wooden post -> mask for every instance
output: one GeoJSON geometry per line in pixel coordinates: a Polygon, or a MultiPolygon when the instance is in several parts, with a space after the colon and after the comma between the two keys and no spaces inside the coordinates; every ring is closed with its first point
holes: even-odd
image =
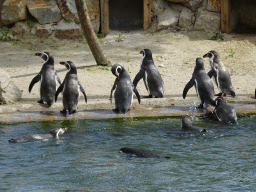
{"type": "Polygon", "coordinates": [[[109,34],[109,0],[100,0],[101,14],[101,32],[105,37],[105,35],[109,34]]]}
{"type": "Polygon", "coordinates": [[[230,22],[231,12],[231,7],[230,0],[221,0],[221,30],[223,33],[227,33],[231,32],[231,26],[230,22]]]}
{"type": "Polygon", "coordinates": [[[151,20],[151,0],[143,0],[143,30],[147,30],[150,26],[151,20]]]}

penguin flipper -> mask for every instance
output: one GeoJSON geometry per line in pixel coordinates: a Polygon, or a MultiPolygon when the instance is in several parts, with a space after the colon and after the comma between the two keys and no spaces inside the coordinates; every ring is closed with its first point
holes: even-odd
{"type": "Polygon", "coordinates": [[[113,86],[111,90],[110,97],[110,101],[112,105],[112,94],[115,89],[116,89],[118,78],[116,78],[116,79],[113,86]]]}
{"type": "Polygon", "coordinates": [[[29,93],[30,93],[34,85],[35,84],[41,80],[41,76],[40,73],[34,77],[31,82],[29,86],[29,93]]]}
{"type": "Polygon", "coordinates": [[[55,95],[55,103],[57,100],[58,96],[61,91],[62,93],[62,91],[64,87],[64,81],[59,87],[56,92],[55,95]]]}
{"type": "Polygon", "coordinates": [[[133,91],[135,94],[138,100],[138,101],[140,105],[140,96],[138,90],[137,91],[136,87],[133,86],[133,91]]]}
{"type": "Polygon", "coordinates": [[[145,77],[145,70],[141,69],[137,75],[135,77],[133,81],[133,84],[136,89],[136,87],[137,85],[140,80],[145,77]]]}
{"type": "Polygon", "coordinates": [[[83,94],[85,98],[85,102],[87,103],[87,97],[85,91],[81,85],[79,81],[78,83],[80,90],[83,94]]]}
{"type": "Polygon", "coordinates": [[[215,75],[216,75],[216,71],[213,69],[211,69],[207,74],[210,78],[215,75]]]}
{"type": "Polygon", "coordinates": [[[191,79],[186,85],[183,91],[183,99],[185,99],[187,94],[187,93],[191,87],[195,84],[195,80],[193,79],[191,79]]]}

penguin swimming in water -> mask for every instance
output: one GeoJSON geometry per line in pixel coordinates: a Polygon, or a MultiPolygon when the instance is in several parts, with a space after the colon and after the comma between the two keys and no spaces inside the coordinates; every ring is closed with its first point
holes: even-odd
{"type": "Polygon", "coordinates": [[[237,123],[237,116],[243,117],[243,115],[241,115],[237,114],[234,108],[234,107],[231,106],[227,104],[226,100],[221,96],[219,96],[216,100],[217,105],[216,106],[213,112],[210,112],[203,115],[204,120],[205,119],[209,119],[214,121],[218,121],[219,122],[232,124],[237,123]]]}
{"type": "Polygon", "coordinates": [[[201,104],[197,107],[199,108],[203,108],[203,104],[209,104],[215,107],[216,103],[214,96],[214,87],[212,82],[210,78],[207,74],[204,68],[204,63],[202,58],[197,58],[196,61],[196,65],[190,81],[188,82],[183,91],[183,97],[185,100],[188,91],[194,84],[198,96],[201,101],[201,104]]]}
{"type": "Polygon", "coordinates": [[[59,93],[63,91],[63,105],[64,109],[60,112],[66,113],[68,109],[69,114],[75,113],[76,111],[77,106],[79,97],[79,89],[83,94],[85,98],[85,102],[87,103],[87,99],[86,94],[82,86],[78,80],[76,67],[74,63],[70,61],[66,61],[68,62],[60,62],[61,65],[65,65],[65,66],[68,70],[68,71],[65,78],[63,82],[59,87],[55,95],[55,101],[56,103],[59,93]]]}
{"type": "Polygon", "coordinates": [[[161,76],[154,63],[152,56],[152,52],[148,49],[144,49],[139,53],[143,54],[141,65],[141,68],[139,72],[136,76],[133,81],[134,86],[135,88],[142,77],[144,81],[144,83],[149,94],[149,96],[147,97],[151,98],[154,96],[157,98],[163,98],[164,90],[163,81],[161,76]]]}
{"type": "Polygon", "coordinates": [[[212,76],[214,76],[215,82],[217,86],[220,91],[220,93],[215,96],[221,96],[223,93],[224,97],[226,94],[230,94],[233,97],[237,96],[236,95],[234,91],[234,89],[232,85],[230,75],[228,71],[225,67],[222,61],[220,56],[217,52],[213,50],[214,51],[210,51],[202,57],[209,57],[210,59],[210,63],[211,69],[208,73],[208,75],[211,79],[212,76]]]}
{"type": "Polygon", "coordinates": [[[133,97],[133,92],[135,93],[139,103],[140,103],[140,96],[136,88],[134,87],[133,87],[129,74],[121,65],[117,64],[113,65],[111,70],[114,76],[115,75],[117,77],[111,90],[110,96],[111,104],[112,102],[112,94],[115,89],[114,97],[115,99],[115,104],[116,108],[113,110],[117,113],[121,111],[122,113],[126,113],[130,108],[132,103],[133,97]]]}
{"type": "Polygon", "coordinates": [[[56,129],[52,129],[48,134],[34,134],[28,135],[18,138],[10,139],[9,142],[14,143],[22,143],[26,142],[41,141],[48,141],[52,139],[59,139],[59,135],[61,135],[68,130],[66,129],[68,128],[54,128],[56,129]]]}
{"type": "Polygon", "coordinates": [[[125,153],[131,156],[132,155],[134,154],[135,155],[138,157],[145,158],[161,158],[170,159],[170,157],[166,156],[165,157],[154,152],[149,150],[139,149],[131,148],[123,147],[125,148],[121,148],[120,151],[125,153]]]}
{"type": "Polygon", "coordinates": [[[182,130],[187,131],[193,131],[206,132],[206,129],[200,127],[194,126],[192,126],[192,123],[190,119],[187,115],[183,115],[185,116],[182,116],[182,130]]]}
{"type": "Polygon", "coordinates": [[[34,55],[42,57],[42,59],[46,62],[44,62],[40,72],[33,78],[29,86],[29,93],[30,93],[34,85],[35,84],[40,81],[40,99],[37,103],[44,104],[45,101],[49,107],[53,104],[56,91],[57,84],[56,81],[58,81],[60,85],[61,83],[61,82],[55,70],[54,69],[54,60],[53,56],[49,53],[48,52],[45,52],[41,53],[37,53],[34,55]]]}

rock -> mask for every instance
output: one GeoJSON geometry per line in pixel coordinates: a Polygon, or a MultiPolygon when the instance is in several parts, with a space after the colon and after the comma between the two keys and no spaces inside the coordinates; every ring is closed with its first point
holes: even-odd
{"type": "Polygon", "coordinates": [[[58,0],[59,6],[60,9],[63,17],[64,18],[68,21],[77,23],[81,22],[79,20],[78,14],[76,8],[75,1],[73,0],[58,0]]]}
{"type": "Polygon", "coordinates": [[[160,15],[159,14],[158,20],[159,18],[158,23],[158,30],[165,29],[171,26],[176,26],[178,24],[179,12],[171,9],[169,8],[167,9],[160,15]]]}
{"type": "Polygon", "coordinates": [[[192,19],[194,17],[194,13],[189,9],[185,7],[184,6],[180,14],[179,21],[179,26],[182,28],[188,29],[192,29],[193,26],[192,19]]]}
{"type": "Polygon", "coordinates": [[[151,0],[151,9],[153,14],[152,17],[157,16],[163,13],[166,8],[168,8],[168,2],[167,2],[164,0],[151,0]]]}
{"type": "Polygon", "coordinates": [[[220,13],[213,12],[209,12],[205,10],[198,10],[196,15],[196,19],[194,27],[195,30],[203,30],[207,32],[218,32],[220,29],[220,13]]]}
{"type": "Polygon", "coordinates": [[[190,1],[183,3],[182,4],[190,9],[190,10],[195,11],[199,8],[203,1],[204,0],[190,0],[190,1]]]}
{"type": "Polygon", "coordinates": [[[168,0],[168,1],[176,3],[182,3],[190,1],[188,0],[168,0]]]}
{"type": "Polygon", "coordinates": [[[36,30],[35,35],[40,38],[45,38],[49,37],[52,33],[53,29],[54,31],[54,26],[53,28],[52,24],[47,24],[43,25],[38,25],[36,26],[36,30]]]}
{"type": "Polygon", "coordinates": [[[209,11],[216,12],[220,12],[221,8],[220,0],[208,0],[207,9],[209,11]]]}
{"type": "Polygon", "coordinates": [[[14,31],[14,35],[16,35],[22,37],[26,34],[29,34],[30,32],[30,28],[28,26],[26,21],[22,22],[19,22],[15,23],[14,27],[11,29],[14,31]]]}
{"type": "Polygon", "coordinates": [[[7,103],[12,103],[21,99],[21,96],[22,94],[18,87],[14,84],[10,77],[6,72],[1,69],[0,70],[0,103],[9,104],[7,103]]]}
{"type": "Polygon", "coordinates": [[[3,24],[8,25],[16,22],[19,21],[27,19],[27,12],[26,5],[28,0],[7,0],[3,3],[2,8],[1,17],[3,24]]]}
{"type": "Polygon", "coordinates": [[[43,0],[35,0],[32,2],[27,4],[28,9],[31,15],[37,19],[40,24],[46,24],[50,23],[59,22],[61,19],[62,18],[61,13],[57,5],[53,3],[46,2],[43,0]]]}
{"type": "Polygon", "coordinates": [[[69,22],[62,20],[62,21],[58,23],[59,24],[55,26],[55,37],[60,38],[74,38],[81,37],[82,34],[80,26],[73,22],[69,22]]]}
{"type": "Polygon", "coordinates": [[[96,34],[97,33],[99,32],[100,22],[100,8],[99,1],[91,0],[85,0],[86,2],[87,7],[89,16],[94,30],[96,34]]]}

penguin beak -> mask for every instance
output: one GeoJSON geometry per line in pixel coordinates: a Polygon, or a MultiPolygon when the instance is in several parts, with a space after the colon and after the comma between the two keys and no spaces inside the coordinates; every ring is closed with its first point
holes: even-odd
{"type": "Polygon", "coordinates": [[[143,54],[143,50],[142,51],[141,49],[140,54],[143,54]]]}
{"type": "Polygon", "coordinates": [[[42,56],[42,53],[35,53],[35,56],[42,56]]]}
{"type": "Polygon", "coordinates": [[[204,55],[203,58],[208,57],[209,57],[209,54],[208,53],[204,55]]]}
{"type": "Polygon", "coordinates": [[[60,62],[61,65],[65,65],[66,62],[60,62]]]}

